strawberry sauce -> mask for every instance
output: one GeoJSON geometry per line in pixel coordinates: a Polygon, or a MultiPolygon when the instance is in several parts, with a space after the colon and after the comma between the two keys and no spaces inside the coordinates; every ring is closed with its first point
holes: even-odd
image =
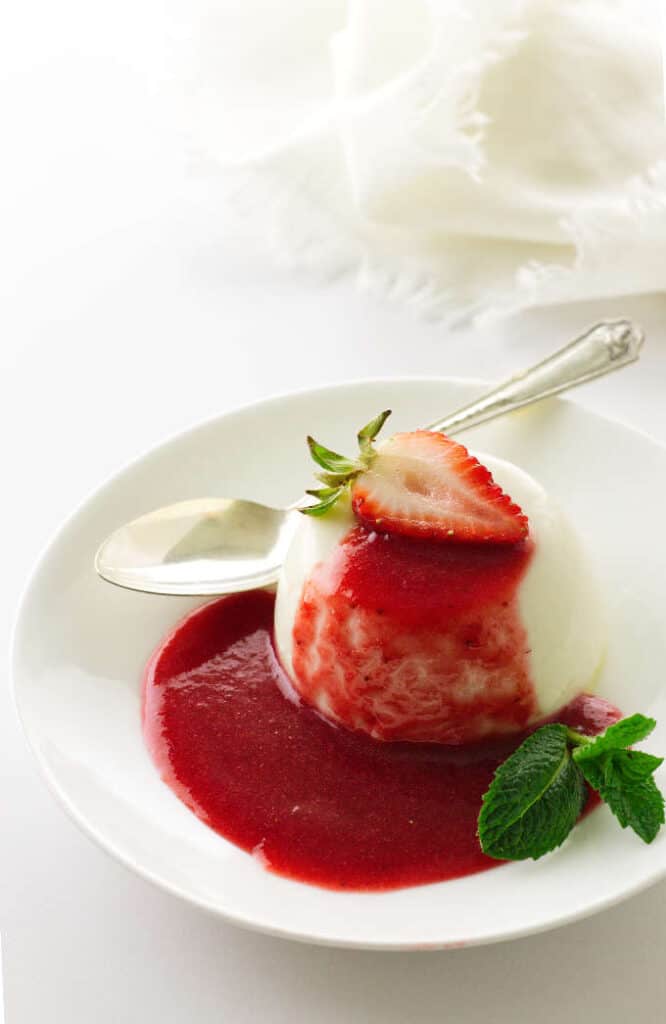
{"type": "MultiPolygon", "coordinates": [[[[472,746],[448,747],[432,744],[384,743],[331,724],[310,708],[286,698],[287,682],[275,655],[272,639],[274,598],[268,592],[258,591],[213,601],[190,614],[159,647],[145,671],[144,730],[149,749],[165,781],[195,814],[227,839],[256,856],[265,867],[289,878],[334,889],[383,890],[444,880],[480,871],[498,864],[481,853],[476,836],[476,821],[482,797],[499,762],[519,744],[523,735],[472,746]]],[[[600,732],[619,715],[601,698],[580,697],[557,719],[589,732],[600,732]]]]}
{"type": "Polygon", "coordinates": [[[327,559],[317,565],[306,582],[294,624],[293,668],[296,688],[307,703],[325,707],[332,718],[350,728],[362,730],[377,739],[458,744],[478,741],[490,733],[513,732],[525,726],[537,711],[530,671],[528,641],[518,606],[518,589],[532,556],[533,544],[528,541],[511,544],[440,543],[369,531],[357,526],[337,545],[327,559]]]}

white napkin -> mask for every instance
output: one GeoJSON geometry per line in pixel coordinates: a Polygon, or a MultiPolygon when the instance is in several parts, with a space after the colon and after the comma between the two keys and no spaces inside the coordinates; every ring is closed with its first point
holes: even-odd
{"type": "Polygon", "coordinates": [[[362,285],[392,293],[432,314],[451,318],[505,313],[540,304],[666,289],[666,144],[658,3],[651,0],[400,0],[321,0],[312,4],[247,0],[241,5],[216,3],[201,20],[195,87],[198,143],[218,158],[233,187],[234,200],[283,262],[322,272],[353,271],[362,285]]]}

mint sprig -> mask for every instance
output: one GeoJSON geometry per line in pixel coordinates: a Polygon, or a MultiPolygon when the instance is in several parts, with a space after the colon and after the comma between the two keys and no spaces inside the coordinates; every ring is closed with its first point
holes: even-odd
{"type": "Polygon", "coordinates": [[[528,857],[538,858],[561,844],[572,829],[584,806],[586,794],[583,776],[574,763],[570,753],[567,726],[552,723],[536,731],[498,768],[490,788],[484,797],[479,820],[479,835],[483,851],[496,858],[516,860],[528,857]]]}
{"type": "Polygon", "coordinates": [[[588,783],[597,791],[616,817],[623,828],[630,827],[647,843],[652,842],[664,821],[664,799],[652,776],[664,759],[633,750],[612,749],[592,759],[579,760],[580,767],[588,783]]]}
{"type": "Polygon", "coordinates": [[[562,724],[548,724],[533,732],[497,770],[483,801],[478,821],[479,841],[484,852],[494,858],[506,860],[537,859],[560,846],[574,826],[587,801],[586,782],[599,793],[623,828],[631,827],[646,844],[652,842],[664,821],[664,799],[652,776],[664,759],[626,748],[650,734],[656,722],[641,715],[634,715],[610,726],[601,736],[589,737],[562,724]]]}
{"type": "Polygon", "coordinates": [[[316,473],[316,479],[323,484],[323,488],[307,490],[307,494],[317,499],[316,503],[301,507],[299,511],[310,516],[322,516],[336,503],[356,476],[368,469],[376,453],[372,444],[390,414],[390,410],[385,410],[358,431],[359,457],[349,458],[330,449],[308,436],[307,443],[313,460],[324,472],[316,473]]]}

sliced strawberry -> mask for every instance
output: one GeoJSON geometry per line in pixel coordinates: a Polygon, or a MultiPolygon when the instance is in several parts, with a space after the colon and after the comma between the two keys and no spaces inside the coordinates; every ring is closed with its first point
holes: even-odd
{"type": "Polygon", "coordinates": [[[420,431],[397,434],[380,445],[368,469],[358,475],[352,483],[352,505],[357,518],[368,527],[386,532],[441,541],[511,543],[524,539],[528,532],[528,519],[494,481],[490,472],[460,444],[438,432],[420,431]]]}

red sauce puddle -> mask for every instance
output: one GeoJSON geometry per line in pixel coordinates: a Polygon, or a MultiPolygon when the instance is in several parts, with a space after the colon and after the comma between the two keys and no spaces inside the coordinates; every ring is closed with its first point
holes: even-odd
{"type": "MultiPolygon", "coordinates": [[[[384,743],[330,724],[309,707],[288,701],[279,687],[286,684],[272,644],[274,597],[259,591],[217,600],[198,609],[177,626],[152,657],[145,675],[144,729],[148,745],[166,783],[209,826],[240,847],[257,855],[268,869],[296,880],[340,890],[385,890],[445,880],[488,869],[499,863],[482,855],[476,836],[476,821],[482,797],[498,764],[523,740],[524,734],[497,741],[453,748],[435,744],[384,743]]],[[[604,699],[582,696],[557,716],[559,720],[590,733],[599,732],[620,716],[604,699]]],[[[587,809],[598,801],[592,795],[587,809]]]]}

